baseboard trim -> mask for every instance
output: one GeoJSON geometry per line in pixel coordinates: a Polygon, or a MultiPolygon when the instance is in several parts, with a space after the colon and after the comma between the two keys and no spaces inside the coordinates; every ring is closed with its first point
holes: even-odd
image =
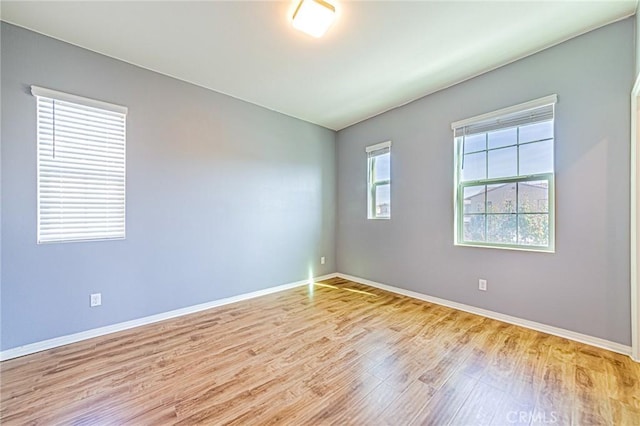
{"type": "MultiPolygon", "coordinates": [[[[308,279],[243,294],[174,310],[137,319],[58,337],[5,350],[0,352],[0,361],[7,360],[54,348],[113,333],[174,318],[198,312],[209,309],[287,290],[310,284],[308,279]]],[[[337,273],[333,273],[313,278],[314,282],[337,277],[337,273]]]]}
{"type": "Polygon", "coordinates": [[[619,353],[631,357],[632,354],[631,347],[618,343],[545,324],[516,317],[480,308],[431,296],[358,277],[341,273],[336,273],[337,277],[348,280],[367,285],[394,293],[463,311],[534,330],[564,338],[619,353]]]}
{"type": "MultiPolygon", "coordinates": [[[[309,280],[299,281],[200,304],[128,321],[29,344],[5,350],[0,352],[0,361],[7,360],[101,336],[186,315],[217,307],[287,290],[308,284],[309,280]]],[[[632,357],[632,347],[603,339],[548,325],[476,307],[435,297],[366,279],[342,273],[333,273],[313,278],[315,282],[337,277],[367,285],[394,293],[463,311],[553,335],[608,350],[632,357]]]]}

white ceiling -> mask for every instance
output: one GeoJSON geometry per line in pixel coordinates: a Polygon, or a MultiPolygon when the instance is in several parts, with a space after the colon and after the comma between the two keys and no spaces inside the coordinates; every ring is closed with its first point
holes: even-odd
{"type": "Polygon", "coordinates": [[[323,39],[315,39],[293,29],[289,20],[294,8],[293,1],[134,1],[105,2],[99,1],[3,1],[1,5],[2,20],[63,40],[88,49],[336,130],[515,60],[595,28],[634,14],[638,0],[578,1],[339,1],[338,20],[323,39]]]}

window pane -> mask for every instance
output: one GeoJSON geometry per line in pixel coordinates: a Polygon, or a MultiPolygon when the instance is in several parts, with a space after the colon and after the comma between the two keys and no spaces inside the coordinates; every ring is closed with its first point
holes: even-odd
{"type": "Polygon", "coordinates": [[[545,122],[537,123],[525,126],[519,127],[519,143],[523,143],[527,142],[536,141],[553,138],[553,121],[547,121],[545,122]]]}
{"type": "Polygon", "coordinates": [[[488,170],[489,178],[494,178],[516,176],[517,174],[517,147],[508,148],[503,148],[488,152],[489,164],[488,170]]]}
{"type": "Polygon", "coordinates": [[[519,236],[518,243],[523,245],[546,246],[549,244],[549,218],[548,214],[519,214],[518,227],[519,236]]]}
{"type": "Polygon", "coordinates": [[[470,153],[479,151],[486,150],[486,136],[485,132],[480,134],[465,136],[464,141],[464,153],[470,153]]]}
{"type": "Polygon", "coordinates": [[[374,160],[374,169],[375,175],[374,177],[375,181],[381,181],[390,179],[390,153],[385,154],[374,157],[373,162],[374,160]]]}
{"type": "Polygon", "coordinates": [[[464,213],[484,213],[485,209],[485,187],[483,184],[482,186],[464,187],[464,213]]]}
{"type": "Polygon", "coordinates": [[[488,145],[489,149],[518,144],[517,143],[517,128],[510,128],[496,131],[488,133],[488,145]]]}
{"type": "Polygon", "coordinates": [[[461,180],[464,181],[469,181],[482,179],[486,179],[486,153],[485,151],[477,153],[464,155],[464,164],[463,164],[461,180]]]}
{"type": "Polygon", "coordinates": [[[390,217],[390,184],[383,185],[377,185],[375,189],[375,217],[381,217],[386,218],[390,217]]]}
{"type": "Polygon", "coordinates": [[[500,243],[515,244],[517,240],[517,233],[516,214],[487,214],[487,242],[496,243],[500,243]]]}
{"type": "Polygon", "coordinates": [[[516,209],[516,183],[506,183],[508,184],[487,185],[487,213],[515,213],[516,209]]]}
{"type": "Polygon", "coordinates": [[[523,213],[548,213],[548,198],[549,194],[548,187],[548,181],[536,181],[522,182],[518,183],[518,212],[523,213]]]}
{"type": "Polygon", "coordinates": [[[553,140],[533,143],[520,146],[520,154],[519,158],[520,164],[520,176],[541,173],[549,173],[553,172],[553,140]]]}
{"type": "Polygon", "coordinates": [[[485,242],[485,216],[480,214],[481,215],[465,215],[463,219],[464,241],[473,242],[485,242]]]}

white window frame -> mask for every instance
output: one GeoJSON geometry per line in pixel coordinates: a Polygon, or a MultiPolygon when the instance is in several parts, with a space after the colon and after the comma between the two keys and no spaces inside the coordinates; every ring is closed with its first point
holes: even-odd
{"type": "Polygon", "coordinates": [[[126,116],[128,111],[126,107],[31,85],[31,92],[37,99],[37,244],[124,239],[126,234],[126,116]]]}
{"type": "Polygon", "coordinates": [[[382,155],[389,154],[390,162],[390,172],[391,170],[391,140],[377,144],[368,146],[364,149],[367,154],[367,218],[375,220],[390,220],[391,216],[391,211],[388,216],[379,216],[376,212],[376,187],[384,185],[389,185],[390,195],[389,206],[391,209],[391,178],[383,180],[377,180],[375,174],[375,162],[377,157],[382,155]]]}
{"type": "MultiPolygon", "coordinates": [[[[488,178],[462,182],[463,137],[468,134],[474,134],[516,127],[548,120],[549,109],[554,126],[553,144],[555,152],[555,105],[557,101],[556,94],[452,123],[451,127],[454,132],[454,232],[454,245],[461,246],[481,247],[546,252],[555,252],[555,155],[554,160],[553,172],[497,178],[488,178]],[[548,187],[548,246],[537,246],[520,244],[468,241],[464,240],[464,188],[472,186],[504,184],[513,183],[523,183],[530,181],[547,181],[548,187]]],[[[516,218],[519,215],[516,197],[516,218]]],[[[484,215],[488,215],[485,204],[484,215]]],[[[520,145],[518,140],[518,150],[520,145]]]]}

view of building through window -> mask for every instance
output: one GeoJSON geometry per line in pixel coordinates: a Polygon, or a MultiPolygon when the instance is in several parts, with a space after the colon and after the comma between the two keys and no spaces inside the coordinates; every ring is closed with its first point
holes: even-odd
{"type": "Polygon", "coordinates": [[[519,111],[510,115],[496,117],[456,129],[456,147],[458,159],[456,207],[458,220],[456,238],[458,244],[516,247],[532,247],[545,250],[553,249],[553,189],[554,167],[554,126],[553,103],[532,109],[519,111]]]}
{"type": "Polygon", "coordinates": [[[549,244],[548,202],[549,190],[547,181],[529,181],[517,183],[506,183],[465,188],[464,197],[464,240],[479,242],[489,241],[514,244],[540,246],[545,246],[549,244]]]}

